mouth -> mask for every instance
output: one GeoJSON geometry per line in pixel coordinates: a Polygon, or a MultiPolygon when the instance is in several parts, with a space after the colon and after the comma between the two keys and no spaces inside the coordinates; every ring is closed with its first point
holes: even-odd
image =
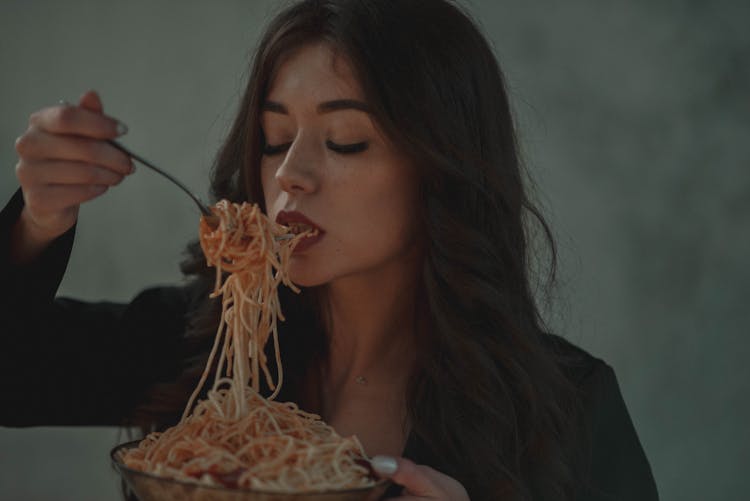
{"type": "Polygon", "coordinates": [[[289,228],[289,232],[295,235],[300,235],[304,237],[299,241],[294,250],[295,253],[305,250],[319,241],[325,233],[320,227],[300,212],[296,211],[280,211],[276,217],[276,222],[289,228]]]}
{"type": "Polygon", "coordinates": [[[317,236],[320,232],[319,228],[310,225],[305,223],[297,222],[293,222],[286,225],[294,235],[299,235],[305,233],[307,237],[317,236]]]}

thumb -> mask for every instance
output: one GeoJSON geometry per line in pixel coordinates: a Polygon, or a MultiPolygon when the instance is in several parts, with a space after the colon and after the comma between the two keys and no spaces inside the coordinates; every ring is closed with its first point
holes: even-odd
{"type": "Polygon", "coordinates": [[[79,100],[79,106],[97,113],[103,113],[103,105],[99,96],[97,92],[93,90],[89,90],[83,94],[79,100]]]}
{"type": "Polygon", "coordinates": [[[388,478],[394,482],[404,487],[407,493],[413,496],[429,498],[436,497],[440,494],[439,488],[436,484],[428,468],[420,466],[405,458],[398,458],[387,456],[376,456],[371,459],[371,464],[376,473],[383,477],[388,478]]]}

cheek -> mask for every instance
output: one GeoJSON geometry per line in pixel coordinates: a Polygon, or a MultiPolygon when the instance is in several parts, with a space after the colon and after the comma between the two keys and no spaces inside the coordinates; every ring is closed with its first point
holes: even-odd
{"type": "Polygon", "coordinates": [[[350,236],[349,243],[357,248],[359,255],[381,256],[393,255],[405,251],[413,243],[416,230],[418,209],[417,190],[412,180],[405,180],[403,174],[396,173],[379,179],[372,179],[361,185],[361,189],[353,190],[350,200],[351,216],[346,234],[350,236]]]}
{"type": "Polygon", "coordinates": [[[267,214],[270,216],[273,208],[274,202],[278,197],[280,190],[275,178],[275,170],[270,166],[265,166],[261,165],[261,185],[267,214]]]}
{"type": "Polygon", "coordinates": [[[412,241],[411,237],[415,231],[415,214],[416,210],[415,201],[411,193],[399,192],[391,193],[379,199],[379,206],[372,209],[376,215],[378,226],[381,230],[381,235],[373,234],[371,238],[381,238],[385,244],[395,249],[401,249],[408,246],[412,241]]]}

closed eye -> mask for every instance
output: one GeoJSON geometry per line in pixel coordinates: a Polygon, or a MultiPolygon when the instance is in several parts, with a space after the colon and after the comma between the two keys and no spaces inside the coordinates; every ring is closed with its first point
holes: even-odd
{"type": "MultiPolygon", "coordinates": [[[[348,144],[343,144],[345,145],[335,143],[329,140],[330,141],[326,141],[326,146],[333,151],[340,154],[353,154],[362,152],[368,149],[369,144],[368,142],[364,142],[348,144]]],[[[275,145],[266,144],[263,148],[263,155],[270,156],[281,154],[288,150],[292,143],[288,142],[283,144],[275,145]]]]}
{"type": "Polygon", "coordinates": [[[359,153],[364,151],[368,148],[369,144],[365,142],[356,143],[343,145],[337,144],[329,140],[325,142],[329,149],[337,153],[344,154],[350,154],[359,153]]]}
{"type": "Polygon", "coordinates": [[[289,143],[285,143],[278,145],[273,145],[265,144],[263,148],[263,155],[270,156],[280,154],[286,151],[290,147],[292,143],[288,142],[289,143]]]}

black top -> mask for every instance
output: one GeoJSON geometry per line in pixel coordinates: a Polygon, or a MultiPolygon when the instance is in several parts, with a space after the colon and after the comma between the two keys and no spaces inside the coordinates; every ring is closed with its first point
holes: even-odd
{"type": "MultiPolygon", "coordinates": [[[[67,425],[118,425],[143,398],[147,389],[155,382],[174,380],[183,369],[174,355],[185,329],[187,313],[204,297],[189,286],[151,288],[140,293],[128,304],[104,302],[90,303],[55,296],[66,267],[74,237],[74,228],[53,242],[36,261],[24,266],[11,266],[8,254],[10,230],[24,205],[20,189],[0,214],[0,316],[3,320],[0,329],[0,426],[67,425]]],[[[583,399],[586,426],[590,429],[590,457],[588,486],[579,494],[578,501],[629,500],[649,501],[659,499],[650,467],[630,418],[611,367],[561,338],[554,337],[557,345],[581,361],[570,369],[569,376],[579,389],[583,399]]],[[[426,451],[412,436],[403,455],[422,464],[435,464],[426,451]]]]}

